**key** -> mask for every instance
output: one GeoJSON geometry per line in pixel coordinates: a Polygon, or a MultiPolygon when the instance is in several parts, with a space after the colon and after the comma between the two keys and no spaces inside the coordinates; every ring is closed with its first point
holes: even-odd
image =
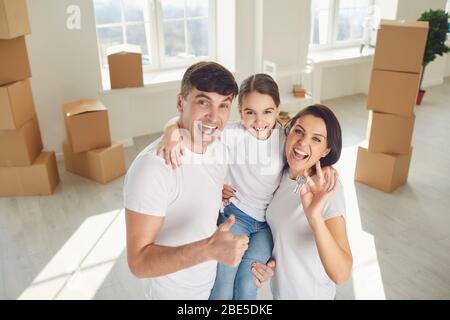
{"type": "Polygon", "coordinates": [[[298,176],[296,179],[296,185],[293,191],[293,193],[299,193],[299,191],[304,184],[305,184],[307,180],[305,176],[298,176]]]}

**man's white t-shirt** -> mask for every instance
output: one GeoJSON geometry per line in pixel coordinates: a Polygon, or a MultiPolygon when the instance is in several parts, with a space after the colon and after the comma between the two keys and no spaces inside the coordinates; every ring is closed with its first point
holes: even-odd
{"type": "MultiPolygon", "coordinates": [[[[311,299],[330,300],[335,298],[336,290],[336,285],[327,275],[321,261],[312,231],[303,210],[299,193],[292,193],[297,182],[289,178],[288,170],[285,170],[279,188],[276,192],[272,201],[267,210],[267,221],[272,231],[274,243],[273,256],[276,262],[273,278],[271,280],[271,288],[274,299],[311,299]]],[[[339,216],[345,217],[345,201],[343,188],[339,181],[336,192],[328,199],[323,215],[326,220],[339,216]]]]}
{"type": "MultiPolygon", "coordinates": [[[[196,154],[186,149],[185,155],[182,159],[182,166],[175,170],[165,164],[164,159],[154,154],[160,138],[142,151],[133,162],[126,175],[124,187],[124,208],[147,215],[165,217],[164,223],[156,238],[155,244],[166,246],[179,246],[210,237],[216,231],[218,215],[221,204],[221,192],[226,176],[228,150],[220,141],[213,142],[204,154],[196,154]]],[[[163,276],[147,279],[146,295],[152,299],[208,299],[215,280],[217,261],[209,261],[163,276]]]]}
{"type": "Polygon", "coordinates": [[[253,218],[259,221],[265,221],[265,215],[267,207],[271,201],[274,193],[279,185],[284,165],[284,155],[285,135],[281,126],[277,123],[270,137],[265,140],[259,140],[250,133],[240,121],[227,125],[221,137],[222,142],[228,147],[230,152],[229,163],[229,168],[227,178],[227,183],[236,189],[235,195],[230,201],[241,210],[253,218]]]}

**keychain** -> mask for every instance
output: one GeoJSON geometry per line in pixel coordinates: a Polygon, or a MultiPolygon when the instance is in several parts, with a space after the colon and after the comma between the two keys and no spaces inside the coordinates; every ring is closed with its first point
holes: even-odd
{"type": "Polygon", "coordinates": [[[303,176],[298,176],[296,179],[296,185],[293,191],[293,193],[298,193],[301,188],[306,182],[307,181],[306,177],[302,175],[303,176]]]}

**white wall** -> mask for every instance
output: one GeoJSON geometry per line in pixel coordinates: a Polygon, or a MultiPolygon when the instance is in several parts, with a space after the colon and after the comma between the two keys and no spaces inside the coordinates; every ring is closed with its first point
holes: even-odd
{"type": "Polygon", "coordinates": [[[95,33],[88,31],[94,23],[91,1],[49,0],[42,1],[28,1],[28,7],[32,32],[27,38],[28,49],[32,72],[32,87],[45,149],[60,151],[64,136],[64,130],[61,106],[63,102],[85,97],[96,97],[99,90],[100,81],[95,33]],[[82,13],[81,30],[67,30],[66,25],[66,7],[76,2],[80,7],[82,13]]]}
{"type": "Polygon", "coordinates": [[[322,88],[321,99],[326,100],[346,96],[362,93],[367,95],[371,71],[371,62],[363,62],[350,65],[344,65],[333,67],[323,69],[322,80],[322,88]]]}
{"type": "MultiPolygon", "coordinates": [[[[446,77],[450,77],[450,57],[448,54],[447,56],[445,68],[444,75],[446,77]]],[[[450,41],[447,41],[447,45],[450,46],[450,41]]]]}
{"type": "Polygon", "coordinates": [[[274,62],[279,66],[304,66],[306,59],[308,48],[310,29],[310,1],[286,0],[266,0],[262,2],[264,7],[263,22],[263,58],[274,62]]]}

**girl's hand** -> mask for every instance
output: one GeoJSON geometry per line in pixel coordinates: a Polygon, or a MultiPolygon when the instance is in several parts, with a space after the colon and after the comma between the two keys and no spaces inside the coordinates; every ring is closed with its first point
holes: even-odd
{"type": "Polygon", "coordinates": [[[159,155],[163,156],[167,165],[171,165],[174,170],[181,165],[181,158],[184,154],[183,138],[182,131],[176,123],[167,126],[164,131],[160,144],[158,146],[156,153],[159,157],[159,155]]]}
{"type": "Polygon", "coordinates": [[[320,160],[316,164],[316,170],[317,180],[315,183],[309,176],[306,171],[305,174],[309,188],[309,191],[305,183],[300,190],[300,195],[305,214],[307,218],[310,223],[319,219],[323,219],[322,215],[326,201],[337,189],[337,183],[334,183],[334,187],[331,187],[332,179],[329,174],[325,177],[320,165],[320,160]]]}
{"type": "Polygon", "coordinates": [[[222,196],[222,200],[224,204],[228,204],[231,198],[234,197],[236,190],[232,187],[229,185],[225,184],[223,185],[222,196]]]}

